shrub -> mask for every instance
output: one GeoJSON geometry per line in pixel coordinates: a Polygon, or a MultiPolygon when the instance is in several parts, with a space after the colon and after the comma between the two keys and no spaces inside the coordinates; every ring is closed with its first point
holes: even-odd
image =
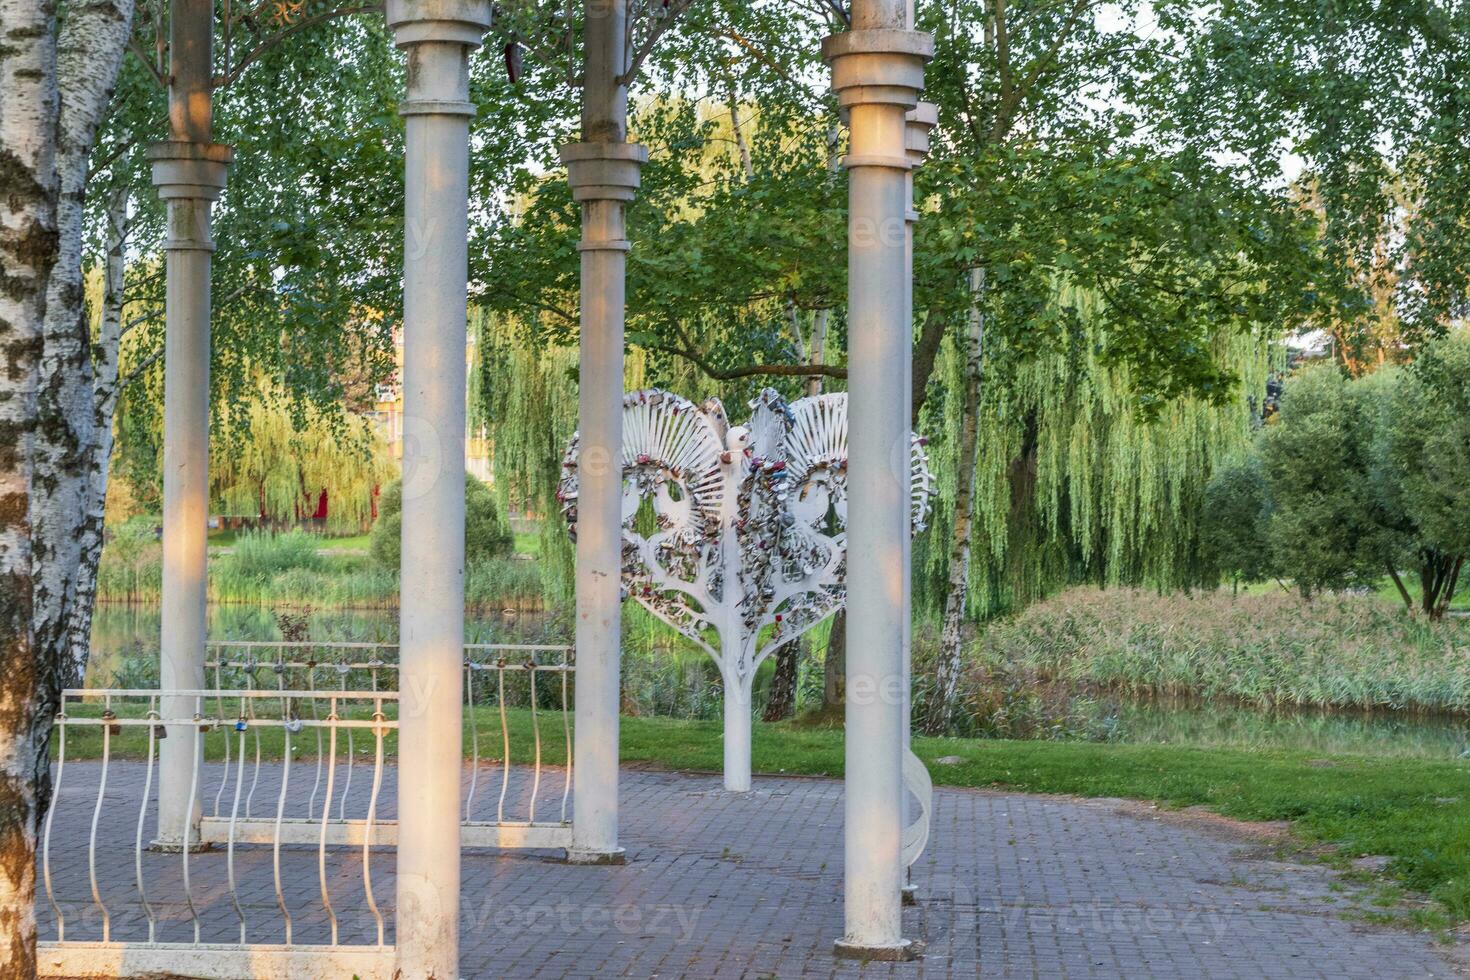
{"type": "MultiPolygon", "coordinates": [[[[507,523],[502,520],[493,495],[487,486],[467,472],[465,476],[466,490],[465,552],[466,566],[473,566],[494,558],[507,555],[513,550],[514,540],[507,523]]],[[[378,519],[371,532],[370,552],[375,561],[385,568],[396,570],[400,567],[402,522],[402,485],[399,479],[384,489],[380,498],[378,519]]]]}
{"type": "Polygon", "coordinates": [[[320,541],[319,537],[297,530],[276,534],[266,531],[245,533],[238,538],[231,552],[219,558],[220,569],[230,575],[261,583],[267,582],[280,573],[297,569],[318,570],[322,563],[317,551],[320,541]]]}

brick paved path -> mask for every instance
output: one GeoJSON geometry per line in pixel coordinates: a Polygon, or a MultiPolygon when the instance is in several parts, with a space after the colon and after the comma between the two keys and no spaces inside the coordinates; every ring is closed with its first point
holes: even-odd
{"type": "MultiPolygon", "coordinates": [[[[464,859],[463,968],[473,978],[729,977],[1340,978],[1418,978],[1456,975],[1440,950],[1422,936],[1364,926],[1340,916],[1352,894],[1333,890],[1330,871],[1271,861],[1247,841],[1138,815],[1141,808],[1011,794],[937,790],[933,839],[914,873],[922,902],[904,913],[906,934],[924,943],[919,963],[865,965],[833,960],[830,943],[841,931],[841,784],[824,780],[758,778],[752,794],[727,795],[716,777],[625,771],[621,813],[630,863],[622,868],[567,867],[533,853],[466,852],[464,859]]],[[[101,921],[90,899],[87,848],[98,766],[70,762],[51,844],[52,875],[68,920],[68,939],[96,939],[101,921]]],[[[134,885],[133,838],[143,767],[115,763],[99,829],[98,880],[116,938],[137,938],[146,925],[134,885]]],[[[237,851],[237,882],[252,941],[279,942],[283,936],[267,845],[237,851]]],[[[281,861],[297,942],[326,939],[315,847],[285,848],[281,861]]],[[[194,856],[190,873],[205,940],[234,941],[239,925],[225,880],[224,853],[194,856]]],[[[365,910],[359,850],[330,853],[327,879],[343,942],[372,940],[376,922],[365,910]]],[[[144,869],[162,940],[181,941],[192,936],[192,918],[180,902],[181,857],[144,854],[144,869]]],[[[386,910],[393,894],[391,851],[377,851],[372,858],[373,891],[386,910]]],[[[274,812],[275,786],[263,775],[254,812],[274,812]]],[[[55,938],[54,917],[42,896],[42,938],[55,938]]],[[[351,800],[349,816],[366,808],[364,795],[351,800]]],[[[391,816],[391,777],[387,782],[384,816],[391,816]]],[[[560,804],[558,774],[549,781],[560,804]]]]}

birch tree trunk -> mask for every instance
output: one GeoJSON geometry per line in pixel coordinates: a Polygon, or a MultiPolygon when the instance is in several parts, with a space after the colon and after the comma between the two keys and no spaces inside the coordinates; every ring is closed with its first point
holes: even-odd
{"type": "Polygon", "coordinates": [[[69,6],[58,36],[56,72],[61,99],[56,130],[58,260],[48,285],[38,399],[39,427],[36,447],[33,552],[36,645],[41,656],[54,665],[41,696],[48,705],[58,697],[60,688],[81,677],[82,662],[73,662],[71,618],[83,553],[95,448],[95,388],[92,368],[90,319],[85,307],[82,263],[85,203],[89,158],[100,123],[108,107],[132,25],[134,0],[90,0],[69,6]]]}
{"type": "Polygon", "coordinates": [[[31,520],[38,375],[48,286],[57,258],[56,120],[58,105],[54,4],[33,0],[0,0],[0,90],[5,96],[0,111],[0,287],[0,653],[5,667],[0,673],[0,938],[0,977],[25,977],[35,975],[35,835],[38,815],[37,776],[50,718],[34,697],[42,672],[33,630],[31,520]]]}
{"type": "Polygon", "coordinates": [[[734,139],[736,143],[744,174],[747,183],[754,178],[754,169],[752,156],[739,115],[739,100],[732,85],[728,91],[729,112],[734,139]]]}
{"type": "Polygon", "coordinates": [[[6,669],[0,673],[0,935],[0,977],[35,975],[34,863],[37,821],[49,791],[49,739],[59,690],[70,676],[69,610],[80,554],[83,496],[93,415],[89,327],[85,309],[81,262],[87,161],[131,31],[132,0],[95,0],[69,7],[58,35],[56,4],[47,0],[0,0],[0,92],[0,178],[6,198],[0,212],[0,394],[0,638],[6,669]]]}
{"type": "Polygon", "coordinates": [[[960,441],[957,454],[957,485],[953,522],[952,548],[949,561],[942,630],[934,690],[928,703],[923,728],[927,734],[942,734],[950,725],[963,665],[961,628],[966,608],[971,557],[972,515],[978,455],[978,420],[983,359],[983,320],[982,303],[985,284],[984,269],[975,269],[971,275],[972,303],[966,340],[966,364],[960,441]]]}
{"type": "Polygon", "coordinates": [[[119,380],[120,346],[124,328],[126,270],[125,249],[129,228],[129,196],[125,187],[113,191],[107,210],[108,233],[102,314],[93,353],[94,388],[92,406],[91,442],[88,452],[86,485],[83,496],[85,510],[80,529],[80,564],[77,572],[75,593],[68,624],[70,653],[67,659],[80,676],[90,651],[90,636],[104,535],[105,506],[114,438],[113,422],[122,387],[119,380]]]}

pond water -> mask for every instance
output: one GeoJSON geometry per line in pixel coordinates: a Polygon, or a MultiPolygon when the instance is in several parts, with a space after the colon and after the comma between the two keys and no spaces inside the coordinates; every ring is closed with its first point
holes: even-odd
{"type": "MultiPolygon", "coordinates": [[[[1345,754],[1446,759],[1470,755],[1470,718],[1387,711],[1373,713],[1266,709],[1227,704],[1109,698],[1085,701],[1079,711],[1087,737],[1102,741],[1266,750],[1279,749],[1326,755],[1345,754]]],[[[721,690],[718,672],[706,656],[648,628],[643,616],[624,643],[624,711],[713,720],[720,717],[721,690]]],[[[100,605],[94,620],[92,656],[87,676],[88,686],[156,687],[161,614],[157,605],[100,605]]],[[[469,642],[568,643],[570,624],[557,614],[507,612],[467,618],[466,635],[469,642]]],[[[397,641],[397,611],[384,609],[308,612],[307,633],[313,641],[397,641]]],[[[208,625],[210,638],[264,640],[281,638],[273,611],[259,606],[211,606],[208,625]]],[[[803,672],[802,690],[820,689],[820,665],[803,672]]],[[[761,702],[764,684],[757,682],[757,702],[761,702]]]]}

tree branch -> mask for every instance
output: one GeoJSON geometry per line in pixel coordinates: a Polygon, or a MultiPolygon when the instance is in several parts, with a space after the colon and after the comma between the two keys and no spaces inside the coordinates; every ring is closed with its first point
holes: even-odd
{"type": "Polygon", "coordinates": [[[914,350],[912,365],[912,409],[911,426],[916,429],[927,394],[927,383],[932,372],[947,324],[937,308],[931,308],[926,317],[914,350]]]}
{"type": "Polygon", "coordinates": [[[1391,560],[1388,564],[1388,572],[1394,583],[1408,612],[1413,616],[1414,610],[1414,606],[1413,599],[1406,587],[1399,573],[1391,560]]]}
{"type": "Polygon", "coordinates": [[[1062,25],[1058,30],[1046,52],[1034,62],[1021,84],[1004,93],[997,109],[992,131],[992,139],[999,140],[1006,136],[1013,122],[1013,116],[1020,105],[1028,96],[1043,72],[1053,64],[1080,18],[1090,5],[1091,0],[1076,0],[1062,25]]]}
{"type": "Polygon", "coordinates": [[[151,56],[142,46],[135,37],[130,37],[128,43],[128,50],[135,55],[151,77],[161,89],[167,89],[167,82],[156,66],[151,56]]]}
{"type": "Polygon", "coordinates": [[[314,15],[293,23],[288,27],[266,38],[249,51],[233,70],[227,65],[227,74],[215,78],[216,88],[223,88],[237,81],[245,69],[256,60],[290,36],[323,22],[340,17],[366,13],[382,12],[384,5],[379,2],[340,7],[314,15]]]}
{"type": "Polygon", "coordinates": [[[720,31],[720,36],[726,37],[751,54],[758,61],[763,64],[781,78],[795,85],[799,85],[798,80],[794,78],[769,55],[748,38],[731,30],[720,31]]]}
{"type": "Polygon", "coordinates": [[[750,377],[767,376],[801,377],[820,376],[846,380],[848,376],[847,368],[820,364],[754,364],[726,369],[717,368],[707,359],[694,351],[669,345],[655,344],[639,344],[649,350],[664,353],[685,359],[697,367],[711,380],[726,381],[750,377]]]}
{"type": "Polygon", "coordinates": [[[657,26],[651,29],[648,35],[634,52],[627,70],[616,78],[616,84],[623,86],[629,85],[637,76],[643,63],[652,52],[659,39],[674,26],[678,19],[692,4],[695,0],[671,0],[667,8],[667,13],[657,26]]]}
{"type": "Polygon", "coordinates": [[[116,382],[115,387],[116,391],[120,392],[144,374],[150,368],[158,362],[164,353],[164,348],[160,347],[145,358],[131,371],[116,382]]]}

